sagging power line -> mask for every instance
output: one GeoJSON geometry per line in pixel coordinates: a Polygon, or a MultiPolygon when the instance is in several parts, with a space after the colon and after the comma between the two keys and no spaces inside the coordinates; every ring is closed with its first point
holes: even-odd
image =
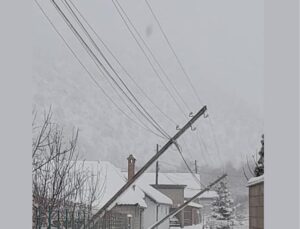
{"type": "Polygon", "coordinates": [[[82,67],[88,75],[91,80],[96,86],[103,93],[107,100],[111,102],[117,109],[121,113],[129,120],[141,128],[159,137],[164,139],[164,137],[158,134],[146,126],[135,114],[130,107],[128,107],[136,117],[138,119],[136,120],[134,119],[127,114],[112,98],[99,83],[96,79],[96,76],[93,75],[83,63],[80,59],[79,57],[73,49],[68,43],[61,33],[60,33],[55,25],[44,10],[37,0],[35,0],[35,2],[42,13],[54,30],[62,40],[67,47],[71,53],[82,67]],[[138,120],[139,122],[136,121],[138,120]]]}
{"type": "Polygon", "coordinates": [[[171,122],[176,125],[178,124],[166,113],[157,105],[155,103],[150,97],[137,82],[134,78],[125,67],[112,51],[109,47],[104,41],[101,37],[98,32],[95,31],[95,30],[80,11],[77,6],[76,6],[72,0],[69,0],[71,4],[83,20],[95,35],[107,51],[113,58],[118,64],[124,72],[131,80],[140,91],[151,104],[164,116],[171,122]]]}
{"type": "MultiPolygon", "coordinates": [[[[137,98],[129,88],[104,54],[83,24],[77,15],[67,1],[67,0],[62,1],[65,5],[72,16],[77,22],[86,35],[93,46],[98,52],[104,60],[105,64],[101,62],[101,61],[92,49],[83,38],[75,27],[71,22],[63,11],[55,1],[56,0],[51,0],[57,10],[64,20],[72,32],[82,45],[85,50],[95,63],[99,70],[104,76],[108,76],[113,83],[121,92],[126,98],[138,111],[141,116],[147,121],[160,133],[169,140],[156,155],[151,158],[138,172],[131,180],[127,183],[107,202],[93,218],[100,214],[104,211],[127,189],[133,184],[135,180],[144,173],[147,168],[173,144],[175,145],[182,158],[190,172],[194,176],[193,172],[187,163],[181,151],[180,147],[176,141],[188,128],[192,129],[192,125],[200,116],[204,114],[206,110],[206,105],[181,129],[177,133],[172,139],[152,116],[142,105],[137,98]],[[117,81],[113,76],[117,77],[117,81]],[[110,72],[111,70],[113,74],[110,72]]],[[[189,109],[185,102],[176,89],[172,81],[171,84],[179,97],[180,97],[187,108],[189,109]]],[[[164,71],[158,61],[156,60],[157,64],[160,66],[162,73],[164,71]]],[[[81,63],[79,58],[75,55],[76,59],[81,63]]],[[[118,4],[123,12],[122,7],[118,4]]],[[[204,189],[205,192],[209,189],[204,189]]],[[[156,59],[154,55],[152,58],[156,59]]],[[[165,77],[169,80],[168,76],[165,77]]]]}
{"type": "Polygon", "coordinates": [[[159,73],[154,66],[146,52],[146,51],[142,45],[143,44],[149,53],[151,57],[156,64],[159,68],[162,73],[166,78],[170,84],[177,95],[185,106],[187,110],[191,111],[186,103],[183,98],[178,91],[168,75],[158,60],[149,46],[145,41],[123,8],[117,0],[112,0],[112,2],[123,22],[140,49],[150,65],[155,74],[158,78],[164,87],[183,115],[186,119],[186,114],[187,114],[176,99],[173,94],[164,82],[161,77],[159,73]],[[135,33],[137,34],[138,38],[136,37],[135,33]],[[132,29],[130,27],[131,25],[132,29]],[[140,41],[138,39],[139,37],[140,41]],[[142,44],[140,42],[141,40],[142,44]]]}
{"type": "Polygon", "coordinates": [[[178,131],[158,152],[134,175],[115,195],[111,198],[110,199],[93,217],[94,220],[97,217],[102,215],[118,197],[130,187],[147,169],[165,152],[171,145],[175,144],[177,140],[187,129],[191,127],[194,122],[200,117],[202,116],[207,109],[205,105],[192,119],[185,124],[183,128],[178,131]]]}
{"type": "MultiPolygon", "coordinates": [[[[165,131],[146,110],[138,101],[136,98],[121,79],[119,75],[117,74],[115,70],[113,70],[113,71],[118,78],[122,83],[125,88],[121,87],[101,61],[99,59],[86,42],[74,26],[67,17],[55,0],[51,0],[54,6],[57,10],[73,33],[83,46],[86,51],[92,56],[93,60],[99,69],[100,69],[105,72],[105,73],[109,78],[118,88],[122,93],[136,109],[145,119],[146,120],[159,132],[164,136],[169,139],[169,136],[165,131]],[[126,90],[128,91],[130,95],[126,94],[126,90]]],[[[98,46],[94,43],[93,39],[90,39],[96,48],[100,53],[101,55],[101,51],[98,46]]],[[[105,57],[105,61],[108,65],[112,70],[113,68],[109,63],[107,59],[105,57]]],[[[104,55],[101,56],[104,57],[104,55]]]]}
{"type": "Polygon", "coordinates": [[[160,22],[153,9],[148,0],[145,0],[146,4],[149,9],[159,28],[171,51],[175,58],[183,73],[188,81],[188,82],[192,89],[200,104],[202,104],[202,102],[199,95],[192,82],[190,77],[182,63],[182,62],[175,51],[169,39],[160,22]]]}

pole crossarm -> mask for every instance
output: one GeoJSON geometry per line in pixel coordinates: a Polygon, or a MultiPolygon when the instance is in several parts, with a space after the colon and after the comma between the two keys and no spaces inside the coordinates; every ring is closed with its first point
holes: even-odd
{"type": "Polygon", "coordinates": [[[223,174],[223,175],[211,183],[204,189],[199,192],[187,201],[181,205],[176,209],[163,218],[162,219],[146,229],[153,229],[157,227],[166,220],[171,217],[175,215],[184,209],[188,204],[201,195],[205,192],[210,190],[212,186],[216,185],[219,182],[227,176],[227,174],[223,174]]]}
{"type": "Polygon", "coordinates": [[[126,183],[105,205],[92,217],[92,221],[95,219],[103,213],[116,201],[118,197],[128,189],[145,171],[174,143],[176,144],[176,140],[189,128],[193,126],[192,125],[198,118],[204,114],[208,107],[204,106],[198,111],[199,112],[192,117],[190,121],[187,122],[183,128],[182,128],[171,138],[169,140],[149,161],[129,180],[126,183]]]}

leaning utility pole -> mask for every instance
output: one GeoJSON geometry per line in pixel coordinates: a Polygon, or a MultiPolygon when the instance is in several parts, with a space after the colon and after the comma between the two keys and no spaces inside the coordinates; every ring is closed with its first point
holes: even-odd
{"type": "Polygon", "coordinates": [[[181,205],[159,221],[154,224],[146,229],[153,229],[157,227],[166,220],[171,217],[175,215],[181,211],[191,202],[205,192],[210,190],[212,186],[213,186],[219,182],[227,176],[227,174],[223,174],[221,177],[211,183],[204,189],[199,192],[187,201],[181,205]]]}
{"type": "MultiPolygon", "coordinates": [[[[156,164],[156,175],[155,184],[158,185],[158,177],[159,167],[159,163],[157,159],[156,164]]],[[[159,151],[159,146],[157,143],[156,152],[157,154],[159,151]]]]}
{"type": "Polygon", "coordinates": [[[188,128],[192,127],[193,123],[201,116],[204,114],[208,107],[204,106],[203,106],[200,111],[193,116],[189,122],[188,122],[171,138],[169,140],[149,161],[129,180],[126,183],[115,195],[113,195],[109,201],[92,217],[92,221],[99,216],[101,216],[104,212],[105,214],[106,209],[110,207],[110,205],[114,203],[120,195],[126,191],[146,170],[173,144],[177,144],[176,141],[188,128]]]}

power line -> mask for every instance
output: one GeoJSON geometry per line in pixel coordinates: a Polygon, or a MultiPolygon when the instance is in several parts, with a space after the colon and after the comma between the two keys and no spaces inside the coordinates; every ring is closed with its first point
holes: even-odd
{"type": "Polygon", "coordinates": [[[187,105],[182,98],[174,85],[164,70],[159,62],[154,55],[150,48],[137,30],[128,16],[117,0],[116,2],[112,0],[113,4],[128,30],[138,45],[138,46],[144,55],[151,66],[156,75],[167,91],[168,93],[176,104],[179,109],[186,118],[185,113],[185,112],[174,97],[169,89],[166,85],[153,65],[147,54],[142,46],[131,29],[130,28],[128,24],[129,21],[129,23],[132,27],[144,45],[150,54],[153,59],[156,63],[173,88],[188,110],[190,110],[187,105]],[[124,14],[128,21],[128,23],[126,20],[123,15],[124,14]]]}
{"type": "Polygon", "coordinates": [[[124,9],[120,4],[118,0],[115,0],[120,8],[121,10],[124,14],[128,21],[131,25],[143,43],[151,55],[154,60],[157,64],[166,78],[169,82],[176,93],[187,109],[191,111],[191,110],[183,98],[180,94],[173,82],[170,79],[168,75],[153,53],[150,47],[149,46],[138,31],[132,22],[132,21],[129,17],[127,13],[126,13],[124,9]]]}
{"type": "Polygon", "coordinates": [[[216,137],[212,122],[211,121],[210,116],[208,116],[209,121],[209,125],[211,129],[214,143],[216,147],[217,153],[218,156],[220,161],[221,161],[223,167],[223,171],[225,171],[225,164],[221,157],[218,143],[216,137]]]}
{"type": "MultiPolygon", "coordinates": [[[[151,120],[150,121],[147,117],[146,119],[150,122],[153,122],[152,125],[155,126],[156,124],[157,128],[155,127],[157,130],[160,129],[160,132],[167,137],[169,137],[168,135],[163,129],[155,120],[149,113],[142,105],[128,87],[107,59],[96,43],[88,32],[75,13],[66,0],[64,0],[64,2],[71,13],[81,27],[92,43],[97,50],[108,65],[113,72],[117,77],[122,84],[132,97],[136,103],[140,106],[143,111],[151,120]],[[154,122],[155,125],[153,125],[154,122]]],[[[116,83],[119,88],[123,91],[121,88],[113,78],[113,77],[110,76],[111,79],[116,83]]],[[[108,72],[102,64],[100,65],[102,66],[108,75],[108,72]]],[[[142,113],[135,104],[134,104],[137,109],[142,113]]],[[[131,99],[130,101],[133,103],[131,99]]],[[[147,116],[142,115],[145,117],[147,116]]]]}
{"type": "MultiPolygon", "coordinates": [[[[173,84],[173,88],[177,93],[177,94],[182,100],[185,105],[187,105],[186,104],[174,85],[170,80],[168,76],[165,72],[164,70],[155,57],[149,46],[147,44],[136,28],[133,24],[131,20],[128,16],[125,11],[117,0],[112,0],[113,3],[118,12],[118,13],[121,17],[127,28],[130,32],[133,37],[145,54],[144,50],[135,36],[121,12],[122,11],[129,23],[132,27],[149,52],[156,63],[158,65],[165,76],[169,81],[172,86],[173,84]]],[[[182,69],[188,80],[190,84],[200,103],[201,103],[201,100],[196,91],[193,85],[189,76],[188,75],[176,53],[168,39],[165,32],[163,30],[161,25],[156,17],[158,23],[171,49],[182,69]]],[[[172,99],[176,102],[177,106],[178,104],[175,99],[171,94],[170,91],[169,94],[174,98],[172,99]]],[[[217,146],[217,150],[218,154],[220,160],[219,148],[217,146]]],[[[152,9],[154,17],[155,15],[152,9]]],[[[216,142],[216,139],[213,140],[216,142]]],[[[162,79],[161,82],[163,83],[162,79]]]]}
{"type": "MultiPolygon", "coordinates": [[[[132,100],[127,94],[124,90],[117,82],[112,76],[110,73],[101,62],[91,49],[87,44],[82,37],[74,27],[70,21],[66,16],[64,13],[54,0],[51,1],[60,14],[63,18],[67,25],[71,30],[73,33],[88,52],[89,53],[91,54],[95,63],[97,62],[105,72],[108,77],[109,75],[109,77],[121,91],[125,96],[134,106],[147,121],[157,130],[167,138],[169,138],[168,134],[159,126],[156,126],[153,122],[157,123],[155,122],[157,121],[153,120],[144,114],[140,109],[132,100]]],[[[98,65],[96,66],[100,69],[98,65]]]]}
{"type": "MultiPolygon", "coordinates": [[[[202,104],[202,102],[199,95],[196,90],[191,80],[191,78],[184,67],[180,59],[176,53],[169,39],[160,22],[153,9],[148,0],[145,0],[145,2],[152,15],[156,22],[161,32],[167,43],[177,62],[188,81],[192,89],[200,104],[202,104]]],[[[210,124],[213,134],[214,141],[217,149],[218,156],[221,162],[222,163],[223,163],[221,159],[220,154],[219,147],[216,138],[211,122],[211,120],[209,120],[210,124]]]]}
{"type": "Polygon", "coordinates": [[[46,13],[42,7],[38,2],[37,0],[34,0],[40,10],[50,24],[54,30],[62,40],[72,54],[86,72],[91,80],[93,81],[98,88],[99,89],[100,89],[107,99],[126,117],[138,126],[147,131],[148,131],[157,136],[164,139],[165,138],[161,136],[154,132],[150,129],[145,126],[144,126],[137,122],[133,119],[125,112],[124,112],[122,108],[120,108],[118,104],[108,95],[104,89],[98,82],[94,77],[92,74],[83,63],[71,47],[60,32],[58,30],[52,21],[46,13]]]}
{"type": "MultiPolygon", "coordinates": [[[[108,79],[105,78],[107,77],[104,77],[116,93],[121,100],[133,114],[146,128],[148,128],[139,118],[131,108],[126,102],[123,98],[124,97],[120,96],[119,92],[117,90],[108,79]]],[[[101,72],[102,76],[104,76],[104,73],[100,67],[99,69],[98,63],[94,60],[93,56],[89,51],[91,50],[88,50],[85,46],[83,47],[88,54],[92,59],[93,61],[96,65],[99,71],[101,72]]],[[[76,37],[77,34],[74,33],[76,37]]],[[[80,42],[82,43],[81,39],[80,42]]]]}
{"type": "Polygon", "coordinates": [[[155,20],[158,25],[160,30],[168,45],[181,69],[184,74],[188,80],[189,83],[200,104],[203,104],[201,100],[199,95],[194,87],[190,77],[184,67],[181,61],[175,51],[175,50],[171,44],[171,43],[168,38],[167,35],[162,27],[161,23],[160,23],[158,18],[154,12],[148,0],[145,0],[146,4],[155,20]]]}
{"type": "MultiPolygon", "coordinates": [[[[196,138],[197,136],[197,140],[199,144],[199,145],[203,145],[203,147],[206,153],[206,156],[207,154],[210,161],[213,165],[215,163],[214,160],[215,162],[214,158],[211,158],[211,153],[209,151],[208,147],[205,142],[201,135],[200,136],[200,132],[198,131],[197,131],[196,135],[197,134],[196,138]]],[[[219,155],[217,150],[217,155],[218,155],[217,159],[219,160],[221,167],[223,164],[223,168],[225,168],[223,161],[221,159],[220,155],[219,155]]],[[[197,126],[198,130],[201,128],[200,127],[200,126],[197,126]]]]}
{"type": "Polygon", "coordinates": [[[209,157],[209,161],[212,162],[213,165],[213,160],[211,159],[210,154],[208,150],[207,146],[200,134],[198,130],[196,133],[196,139],[201,149],[205,149],[204,150],[206,153],[207,154],[203,153],[204,156],[205,154],[205,160],[208,165],[208,159],[209,157]]]}
{"type": "Polygon", "coordinates": [[[196,115],[191,118],[183,127],[182,129],[181,129],[171,138],[168,141],[157,153],[153,155],[149,161],[141,168],[137,172],[129,181],[122,186],[120,190],[111,197],[108,201],[93,217],[93,219],[97,218],[105,212],[120,196],[121,195],[147,170],[160,156],[165,153],[165,151],[169,149],[169,147],[176,143],[177,140],[186,132],[189,127],[195,123],[197,119],[203,115],[207,108],[208,107],[204,106],[198,111],[196,115]]]}
{"type": "MultiPolygon", "coordinates": [[[[243,178],[244,177],[243,174],[240,174],[240,177],[239,175],[231,174],[227,173],[229,177],[243,178]]],[[[210,172],[201,172],[201,174],[212,175],[216,176],[217,174],[218,176],[218,173],[210,172]]],[[[201,168],[200,166],[199,168],[201,168]]]]}
{"type": "Polygon", "coordinates": [[[172,167],[175,168],[179,168],[181,167],[175,164],[170,163],[165,161],[159,160],[159,162],[172,167]]]}
{"type": "Polygon", "coordinates": [[[94,29],[86,19],[83,14],[79,11],[78,7],[72,2],[74,1],[69,0],[72,5],[84,21],[96,36],[100,42],[101,42],[104,47],[114,59],[122,69],[125,73],[132,81],[142,93],[150,102],[151,104],[171,122],[176,125],[177,124],[173,119],[160,109],[160,107],[156,105],[153,101],[141,87],[136,81],[133,77],[126,69],[121,63],[117,57],[116,57],[108,46],[103,40],[100,36],[94,29]]]}
{"type": "Polygon", "coordinates": [[[188,164],[186,160],[183,155],[182,150],[180,146],[177,142],[173,143],[175,144],[175,146],[181,157],[181,158],[189,171],[192,175],[195,180],[201,185],[204,187],[205,187],[205,185],[201,183],[200,179],[196,176],[188,164]]]}
{"type": "MultiPolygon", "coordinates": [[[[202,158],[206,164],[208,164],[206,158],[207,157],[203,155],[205,155],[203,151],[202,150],[200,143],[199,146],[200,149],[199,150],[202,157],[202,158]]],[[[183,138],[182,140],[183,142],[186,147],[186,152],[190,155],[188,156],[192,157],[192,155],[186,142],[183,138]]]]}

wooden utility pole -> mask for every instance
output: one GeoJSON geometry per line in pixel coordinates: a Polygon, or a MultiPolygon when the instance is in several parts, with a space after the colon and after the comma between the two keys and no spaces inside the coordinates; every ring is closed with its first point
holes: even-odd
{"type": "Polygon", "coordinates": [[[92,218],[92,222],[96,218],[104,214],[106,210],[106,209],[110,207],[110,205],[114,203],[120,195],[126,191],[146,170],[167,150],[171,145],[176,144],[176,140],[189,128],[191,128],[193,124],[198,118],[204,114],[208,107],[204,106],[191,118],[191,120],[186,123],[173,137],[169,139],[167,143],[149,160],[127,183],[116,193],[111,198],[92,218]]]}
{"type": "Polygon", "coordinates": [[[188,204],[201,195],[205,192],[210,190],[212,186],[216,185],[219,182],[227,176],[227,174],[223,174],[222,176],[211,183],[205,188],[199,192],[187,201],[181,205],[159,221],[154,224],[146,229],[153,229],[157,227],[166,220],[171,217],[175,215],[184,209],[188,204]]]}
{"type": "Polygon", "coordinates": [[[195,160],[195,174],[198,174],[197,164],[197,160],[195,160]]]}
{"type": "MultiPolygon", "coordinates": [[[[158,185],[158,178],[159,166],[159,162],[157,159],[156,164],[156,171],[155,184],[158,185]]],[[[159,150],[159,146],[157,143],[156,152],[157,154],[159,150]]]]}

